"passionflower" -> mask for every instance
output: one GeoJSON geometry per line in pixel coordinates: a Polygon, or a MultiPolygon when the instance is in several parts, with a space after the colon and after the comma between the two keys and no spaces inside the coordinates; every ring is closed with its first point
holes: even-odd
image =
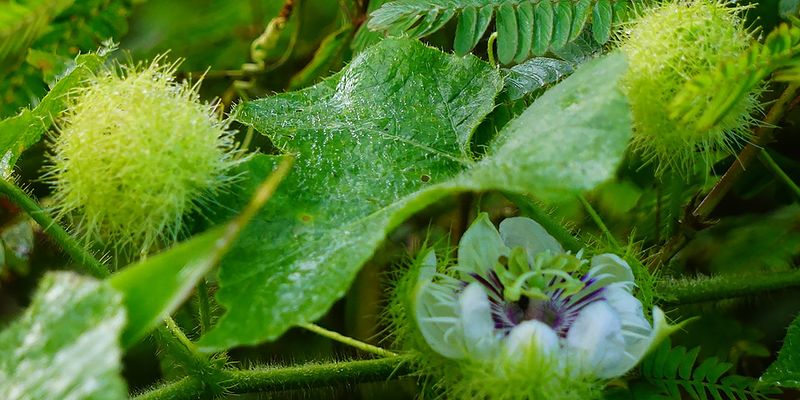
{"type": "Polygon", "coordinates": [[[648,351],[675,328],[667,323],[663,312],[654,306],[652,324],[645,318],[642,303],[630,293],[635,286],[633,273],[629,265],[617,255],[603,253],[585,261],[581,252],[574,254],[565,251],[558,242],[533,220],[521,217],[505,219],[497,231],[485,213],[481,214],[464,235],[459,244],[457,264],[439,273],[434,252],[427,253],[417,275],[419,280],[414,295],[414,318],[418,328],[428,346],[455,367],[464,382],[459,394],[487,398],[516,398],[561,399],[594,397],[605,380],[623,375],[634,367],[648,351]]]}

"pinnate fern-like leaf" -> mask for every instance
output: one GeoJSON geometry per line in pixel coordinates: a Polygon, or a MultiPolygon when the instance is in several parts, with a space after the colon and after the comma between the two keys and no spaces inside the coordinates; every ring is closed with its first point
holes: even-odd
{"type": "Polygon", "coordinates": [[[712,129],[746,96],[759,86],[764,79],[777,72],[775,80],[800,82],[800,28],[796,19],[794,25],[782,24],[768,35],[763,43],[757,42],[752,44],[750,48],[738,58],[721,63],[714,69],[691,79],[675,97],[672,104],[671,117],[688,124],[692,123],[701,131],[712,129]]]}
{"type": "Polygon", "coordinates": [[[731,374],[725,375],[730,371],[732,364],[720,361],[715,357],[708,358],[697,365],[700,348],[696,347],[690,350],[682,346],[672,348],[669,340],[665,340],[658,349],[643,360],[641,367],[642,376],[671,399],[680,400],[684,393],[694,400],[741,400],[748,399],[761,400],[770,399],[770,395],[779,392],[775,389],[755,385],[757,381],[753,378],[731,374]]]}
{"type": "Polygon", "coordinates": [[[497,53],[499,61],[504,64],[524,62],[531,54],[540,56],[551,50],[557,50],[577,38],[587,25],[591,22],[593,38],[602,44],[608,41],[612,25],[616,22],[626,19],[630,0],[397,0],[385,4],[371,14],[368,24],[369,28],[376,31],[382,31],[394,36],[405,34],[415,38],[424,37],[439,30],[452,19],[457,17],[454,45],[455,52],[460,55],[468,54],[485,34],[494,18],[497,34],[497,53]]]}

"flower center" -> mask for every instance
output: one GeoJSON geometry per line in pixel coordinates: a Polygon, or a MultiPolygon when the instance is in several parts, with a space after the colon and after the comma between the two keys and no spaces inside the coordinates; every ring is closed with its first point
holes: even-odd
{"type": "Polygon", "coordinates": [[[557,327],[559,320],[559,314],[551,302],[546,300],[531,300],[523,296],[518,303],[521,309],[524,310],[522,317],[522,321],[533,320],[537,320],[553,328],[557,327]]]}
{"type": "Polygon", "coordinates": [[[495,324],[498,329],[510,329],[524,321],[535,320],[539,321],[558,331],[562,320],[559,310],[550,300],[535,299],[531,299],[526,296],[522,296],[518,301],[505,304],[506,312],[502,315],[494,315],[495,324]]]}
{"type": "MultiPolygon", "coordinates": [[[[565,337],[580,311],[588,305],[603,298],[605,287],[594,285],[595,281],[591,276],[585,275],[580,278],[581,289],[577,292],[568,292],[562,287],[558,287],[566,281],[557,277],[552,278],[546,286],[544,294],[547,298],[533,298],[522,294],[515,302],[505,297],[506,287],[495,271],[490,271],[484,276],[474,273],[469,275],[485,288],[489,297],[495,329],[500,330],[507,334],[512,329],[524,321],[535,320],[542,322],[554,330],[560,337],[565,337]]],[[[462,282],[465,287],[468,282],[462,282]]]]}

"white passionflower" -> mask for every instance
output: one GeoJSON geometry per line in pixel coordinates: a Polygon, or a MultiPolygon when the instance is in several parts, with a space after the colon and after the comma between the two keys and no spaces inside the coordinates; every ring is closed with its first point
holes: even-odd
{"type": "Polygon", "coordinates": [[[464,360],[473,365],[485,365],[488,370],[501,363],[503,372],[518,366],[535,366],[536,370],[525,371],[530,376],[546,372],[566,382],[580,380],[600,381],[623,375],[635,366],[647,352],[676,327],[667,324],[663,312],[655,306],[652,326],[644,316],[642,304],[631,293],[635,279],[628,264],[615,254],[604,254],[593,257],[587,266],[580,253],[573,255],[564,251],[560,244],[532,219],[518,217],[504,220],[497,230],[483,213],[466,232],[459,244],[457,266],[449,274],[436,273],[436,256],[431,252],[425,257],[415,295],[415,321],[427,344],[440,355],[453,360],[464,360]]]}

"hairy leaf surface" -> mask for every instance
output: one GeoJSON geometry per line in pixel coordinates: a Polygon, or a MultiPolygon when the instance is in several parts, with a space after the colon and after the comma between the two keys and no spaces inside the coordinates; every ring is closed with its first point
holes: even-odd
{"type": "MultiPolygon", "coordinates": [[[[618,54],[589,65],[544,95],[494,141],[486,159],[476,162],[471,160],[468,143],[472,132],[489,110],[502,84],[496,70],[475,58],[452,57],[408,39],[388,39],[362,53],[343,72],[309,89],[242,104],[238,119],[269,136],[280,149],[297,154],[297,166],[279,189],[271,203],[254,220],[221,266],[218,298],[228,312],[200,344],[210,350],[274,339],[294,325],[318,319],[347,289],[361,266],[369,259],[386,234],[414,212],[448,195],[460,192],[497,189],[544,194],[588,189],[608,178],[614,172],[631,133],[628,106],[615,84],[625,65],[618,54]]],[[[248,162],[249,173],[240,190],[247,192],[273,168],[274,157],[260,156],[248,162]]],[[[234,208],[242,205],[231,199],[247,197],[233,193],[219,202],[234,208]]]]}
{"type": "Polygon", "coordinates": [[[0,334],[0,398],[7,400],[21,399],[127,399],[127,387],[119,374],[121,370],[121,351],[118,345],[118,338],[125,322],[125,313],[120,295],[104,283],[71,273],[52,273],[43,278],[31,305],[23,316],[0,334]]]}

